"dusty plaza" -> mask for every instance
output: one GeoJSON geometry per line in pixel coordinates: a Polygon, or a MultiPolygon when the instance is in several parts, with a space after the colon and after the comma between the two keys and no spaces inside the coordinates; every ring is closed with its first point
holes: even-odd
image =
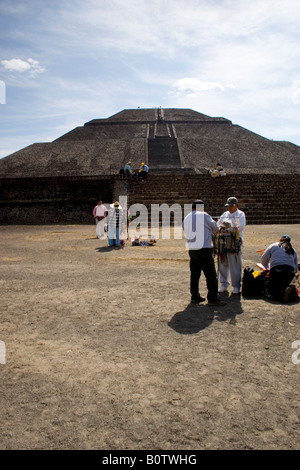
{"type": "MultiPolygon", "coordinates": [[[[109,248],[106,240],[96,239],[94,225],[18,226],[0,226],[1,260],[1,313],[0,336],[2,351],[0,404],[1,408],[0,441],[1,450],[73,450],[103,449],[108,450],[237,450],[256,449],[299,450],[299,344],[300,336],[299,303],[281,304],[266,298],[248,298],[221,294],[228,304],[220,307],[190,304],[189,285],[189,262],[184,239],[158,239],[154,246],[134,246],[127,240],[123,248],[109,248]]],[[[261,260],[258,251],[288,233],[296,250],[300,252],[300,225],[248,225],[244,233],[243,266],[254,266],[261,260]]],[[[201,295],[206,295],[205,278],[201,277],[201,295]]]]}

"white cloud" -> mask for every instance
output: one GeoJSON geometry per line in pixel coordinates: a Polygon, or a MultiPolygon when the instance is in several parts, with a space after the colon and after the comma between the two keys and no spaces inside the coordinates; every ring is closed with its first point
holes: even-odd
{"type": "Polygon", "coordinates": [[[193,97],[197,96],[203,92],[206,92],[214,90],[218,90],[224,92],[226,88],[234,88],[234,85],[230,84],[226,85],[219,84],[221,83],[207,81],[203,81],[197,78],[187,77],[188,78],[183,78],[176,81],[173,85],[173,93],[177,96],[181,95],[185,95],[188,97],[193,97]]]}
{"type": "MultiPolygon", "coordinates": [[[[18,117],[18,132],[27,124],[26,133],[40,121],[42,126],[41,139],[52,140],[53,122],[66,132],[75,122],[79,125],[96,117],[107,117],[122,109],[154,106],[191,108],[211,116],[223,116],[252,130],[276,138],[283,128],[281,117],[285,117],[284,131],[290,129],[291,140],[299,142],[299,133],[295,134],[293,126],[299,126],[300,80],[300,65],[299,33],[300,9],[298,0],[287,0],[283,3],[278,0],[251,0],[240,2],[233,0],[143,0],[67,0],[44,3],[39,0],[17,1],[0,4],[0,13],[6,14],[8,19],[2,32],[0,64],[7,89],[7,106],[1,106],[4,124],[11,115],[13,124],[18,117]],[[40,80],[33,80],[39,74],[40,80]]],[[[11,139],[17,147],[16,139],[11,139]]]]}
{"type": "Polygon", "coordinates": [[[193,50],[204,47],[200,55],[207,53],[216,46],[222,51],[223,46],[227,43],[232,45],[236,41],[246,44],[260,39],[268,44],[268,31],[272,30],[277,31],[284,30],[292,37],[296,33],[299,22],[300,11],[296,0],[286,0],[283,5],[279,1],[269,0],[253,0],[246,2],[239,2],[228,0],[209,1],[201,0],[153,0],[149,2],[145,0],[109,0],[86,0],[86,2],[75,2],[75,7],[67,1],[62,3],[59,14],[55,11],[56,21],[49,21],[48,14],[45,28],[65,37],[69,44],[88,45],[93,48],[112,50],[116,49],[132,53],[147,53],[155,55],[163,53],[165,57],[176,57],[180,50],[193,50]],[[72,28],[66,28],[57,18],[65,20],[72,24],[72,28]]]}
{"type": "Polygon", "coordinates": [[[2,60],[1,62],[5,69],[12,71],[23,72],[30,69],[30,64],[27,62],[20,59],[13,59],[9,60],[2,60]]]}
{"type": "Polygon", "coordinates": [[[6,60],[2,60],[1,63],[5,69],[12,72],[16,72],[23,73],[28,71],[30,75],[30,76],[34,76],[39,73],[45,72],[45,68],[42,67],[37,60],[31,58],[27,59],[27,61],[21,59],[13,58],[14,59],[6,60]]]}

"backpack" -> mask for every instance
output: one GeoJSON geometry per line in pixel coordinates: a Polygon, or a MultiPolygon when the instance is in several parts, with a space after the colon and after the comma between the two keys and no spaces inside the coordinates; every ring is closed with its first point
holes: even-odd
{"type": "Polygon", "coordinates": [[[254,270],[247,266],[244,270],[243,274],[242,283],[242,295],[246,297],[259,297],[265,294],[266,288],[266,277],[264,272],[258,274],[254,270]]]}

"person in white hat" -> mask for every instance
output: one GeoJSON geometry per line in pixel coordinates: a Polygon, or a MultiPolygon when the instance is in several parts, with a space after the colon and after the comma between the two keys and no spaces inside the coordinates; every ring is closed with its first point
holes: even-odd
{"type": "Polygon", "coordinates": [[[114,246],[119,247],[120,245],[120,234],[122,230],[123,215],[123,211],[121,206],[118,201],[117,201],[112,204],[110,204],[111,209],[109,213],[108,226],[108,242],[109,246],[114,246]]]}
{"type": "Polygon", "coordinates": [[[246,225],[246,220],[245,213],[238,209],[238,200],[234,197],[229,197],[225,205],[227,207],[227,211],[222,214],[217,223],[219,227],[231,227],[231,230],[234,230],[236,239],[240,242],[236,244],[237,249],[236,253],[228,252],[221,260],[219,256],[219,281],[220,283],[219,292],[226,292],[230,284],[229,279],[231,280],[231,284],[233,288],[233,294],[240,294],[242,274],[242,255],[241,248],[243,241],[243,231],[246,225]]]}

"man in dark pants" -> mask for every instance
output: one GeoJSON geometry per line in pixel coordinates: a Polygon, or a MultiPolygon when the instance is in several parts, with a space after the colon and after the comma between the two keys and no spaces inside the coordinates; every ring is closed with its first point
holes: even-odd
{"type": "Polygon", "coordinates": [[[212,232],[218,232],[218,225],[204,210],[204,203],[200,200],[196,200],[192,205],[192,210],[185,218],[183,222],[183,228],[186,239],[190,258],[190,281],[191,303],[198,303],[202,302],[206,299],[199,295],[199,282],[202,270],[205,276],[208,292],[207,299],[209,305],[224,305],[226,303],[217,298],[218,292],[218,278],[212,253],[212,232]]]}

